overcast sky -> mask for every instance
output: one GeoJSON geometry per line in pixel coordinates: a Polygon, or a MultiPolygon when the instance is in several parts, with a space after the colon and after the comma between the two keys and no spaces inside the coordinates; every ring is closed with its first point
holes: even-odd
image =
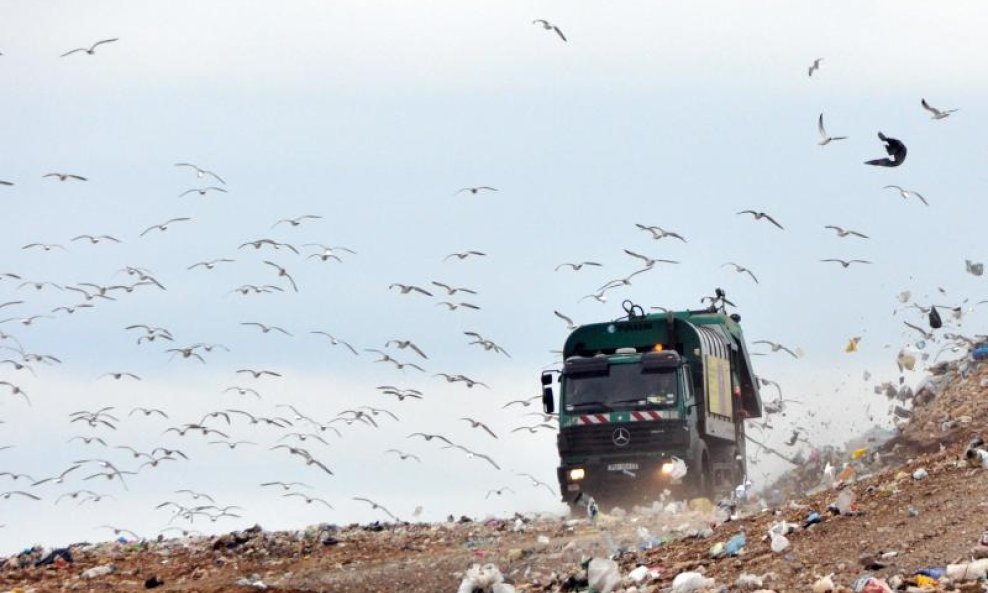
{"type": "MultiPolygon", "coordinates": [[[[567,336],[556,309],[582,323],[618,318],[625,297],[644,306],[694,307],[718,286],[736,303],[749,340],[772,339],[805,353],[798,361],[780,352],[755,359],[756,371],[804,403],[763,437],[780,447],[798,424],[819,444],[836,444],[876,422],[888,427],[886,399],[871,392],[875,382],[899,379],[894,355],[919,337],[901,322],[924,322],[917,310],[894,312],[903,289],[921,304],[973,305],[987,297],[983,278],[965,274],[964,259],[985,259],[985,85],[984,5],[960,1],[935,8],[916,2],[817,3],[493,2],[240,2],[3,2],[0,30],[0,109],[4,141],[0,151],[0,197],[0,270],[34,281],[107,285],[137,280],[117,271],[127,265],[147,268],[168,290],[143,287],[69,316],[52,308],[80,303],[80,293],[19,287],[11,278],[0,281],[0,301],[26,301],[0,310],[0,319],[48,314],[28,327],[13,321],[0,325],[32,352],[56,355],[63,365],[34,365],[37,377],[4,364],[0,377],[23,388],[32,405],[0,388],[0,446],[0,470],[52,477],[82,458],[108,458],[125,470],[137,467],[125,451],[67,442],[74,435],[97,435],[114,445],[179,447],[193,459],[146,468],[126,482],[84,479],[91,465],[31,491],[44,500],[0,499],[0,551],[113,536],[106,523],[152,537],[170,523],[165,501],[199,504],[171,492],[190,487],[243,510],[244,519],[196,520],[196,530],[230,530],[258,522],[271,529],[387,518],[351,497],[370,497],[403,518],[441,519],[448,515],[560,510],[559,499],[516,473],[531,473],[555,488],[555,435],[510,431],[539,419],[506,402],[539,394],[538,376],[567,336]],[[344,436],[323,432],[330,444],[302,443],[335,473],[332,477],[273,446],[287,431],[213,419],[210,425],[258,446],[209,446],[210,437],[162,432],[227,407],[292,418],[289,405],[324,422],[360,404],[389,409],[400,422],[379,416],[380,428],[336,423],[344,436]],[[389,338],[413,339],[430,358],[397,349],[391,355],[427,369],[401,371],[307,333],[326,330],[361,348],[382,348],[389,338]],[[259,239],[348,246],[343,263],[237,246],[259,239]],[[427,286],[433,279],[479,292],[453,297],[482,307],[447,311],[435,298],[387,290],[393,281],[427,286]],[[625,250],[681,261],[635,277],[631,286],[608,292],[605,305],[582,297],[640,267],[625,250]],[[909,157],[899,169],[866,167],[863,161],[884,156],[878,130],[906,142],[909,157]],[[257,485],[268,480],[300,480],[336,508],[332,511],[257,485]],[[502,471],[453,450],[406,437],[414,431],[439,432],[496,460],[502,471]],[[69,413],[108,406],[122,420],[116,430],[70,422],[69,413]],[[178,195],[213,182],[173,164],[193,162],[222,175],[227,193],[178,195]],[[198,342],[223,343],[203,363],[163,352],[198,342]],[[167,327],[176,341],[136,344],[135,322],[167,327]],[[81,507],[57,496],[81,487],[117,498],[81,507]],[[399,402],[374,390],[384,384],[421,389],[426,399],[399,402]],[[477,331],[507,349],[510,358],[469,345],[462,331],[477,331]],[[689,239],[654,241],[634,224],[661,225],[689,239]],[[245,283],[279,285],[284,293],[243,296],[229,291],[245,283]],[[823,111],[829,133],[850,139],[819,147],[815,119],[823,111]],[[491,386],[469,389],[431,375],[462,373],[491,386]],[[770,212],[786,230],[734,214],[749,208],[770,212]],[[253,380],[234,373],[243,367],[273,369],[284,377],[253,380]],[[126,417],[135,405],[163,408],[171,418],[126,417]],[[936,122],[919,105],[924,96],[934,106],[961,110],[936,122]],[[881,188],[889,183],[921,192],[930,206],[881,188]],[[554,272],[558,263],[597,260],[603,268],[554,272]],[[835,238],[828,223],[860,230],[871,238],[835,238]],[[69,241],[82,233],[113,235],[121,244],[69,241]],[[292,337],[238,325],[251,320],[285,327],[292,337]],[[264,259],[285,266],[300,286],[296,294],[264,259]],[[845,269],[818,259],[863,258],[875,263],[845,269]],[[214,257],[237,260],[211,271],[186,267],[214,257]],[[194,219],[139,237],[142,230],[176,216],[194,219]],[[60,59],[62,53],[109,37],[119,41],[60,59]],[[263,399],[222,392],[232,384],[257,388],[263,399]],[[559,25],[569,42],[531,23],[540,17],[559,25]],[[730,260],[751,268],[760,283],[721,266],[730,260]],[[85,175],[86,183],[41,178],[54,171],[85,175]],[[463,415],[488,422],[500,439],[470,427],[463,415]],[[98,377],[119,370],[139,374],[140,383],[98,377]],[[481,250],[488,256],[444,261],[449,252],[481,250]],[[294,227],[276,221],[305,214],[323,216],[294,227]],[[391,447],[421,456],[422,464],[383,453],[391,447]],[[456,190],[477,184],[501,190],[474,196],[456,190]],[[67,250],[20,249],[33,242],[62,244],[67,250]],[[858,353],[842,350],[851,336],[862,336],[858,353]],[[818,57],[825,58],[811,79],[806,68],[818,57]],[[484,498],[504,485],[516,492],[484,498]]],[[[984,334],[984,313],[975,307],[958,331],[984,334]]],[[[26,488],[25,481],[0,477],[0,492],[26,488]]],[[[752,475],[772,469],[762,460],[752,475]]]]}

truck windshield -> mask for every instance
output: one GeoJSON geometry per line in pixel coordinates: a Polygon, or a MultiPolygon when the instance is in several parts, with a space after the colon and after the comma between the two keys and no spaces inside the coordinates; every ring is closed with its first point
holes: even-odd
{"type": "Polygon", "coordinates": [[[566,409],[572,411],[576,410],[589,411],[594,408],[605,409],[612,409],[616,407],[659,407],[664,408],[675,407],[677,403],[677,375],[674,369],[664,369],[644,371],[640,364],[617,364],[608,366],[607,371],[600,373],[568,375],[566,379],[565,398],[566,409]]]}

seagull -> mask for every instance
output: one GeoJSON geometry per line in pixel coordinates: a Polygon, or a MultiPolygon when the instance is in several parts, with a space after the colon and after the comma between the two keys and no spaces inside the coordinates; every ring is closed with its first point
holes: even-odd
{"type": "Polygon", "coordinates": [[[755,220],[760,220],[764,219],[767,220],[780,229],[784,231],[784,227],[777,222],[776,220],[766,213],[758,211],[750,210],[744,210],[737,213],[737,215],[746,214],[751,214],[755,220]]]}
{"type": "Polygon", "coordinates": [[[257,443],[250,441],[211,441],[207,444],[219,444],[228,446],[228,448],[232,450],[241,445],[252,445],[256,446],[257,443]]]}
{"type": "Polygon", "coordinates": [[[400,401],[404,401],[405,398],[423,399],[422,392],[412,389],[405,389],[403,390],[388,386],[378,387],[378,388],[383,394],[396,396],[400,401]]]}
{"type": "Polygon", "coordinates": [[[733,262],[729,262],[722,265],[721,267],[733,266],[737,273],[746,273],[758,284],[759,282],[757,278],[750,269],[740,265],[733,262]]]}
{"type": "Polygon", "coordinates": [[[299,486],[307,488],[311,488],[311,486],[307,484],[300,482],[295,481],[291,482],[274,481],[270,482],[260,483],[260,487],[274,486],[278,486],[282,487],[286,491],[295,486],[299,486]]]}
{"type": "Polygon", "coordinates": [[[313,334],[321,335],[327,337],[330,341],[332,345],[336,346],[341,344],[345,346],[355,355],[359,356],[358,351],[349,343],[343,340],[339,339],[335,337],[331,334],[326,331],[311,331],[308,333],[313,334]]]}
{"type": "Polygon", "coordinates": [[[473,195],[478,195],[479,192],[484,191],[491,191],[495,192],[499,191],[498,189],[493,187],[487,186],[477,186],[473,187],[464,187],[457,191],[455,195],[465,192],[469,192],[473,195]]]}
{"type": "Polygon", "coordinates": [[[299,251],[293,246],[291,244],[278,242],[267,238],[263,238],[257,240],[245,242],[238,247],[238,250],[248,246],[252,246],[258,250],[264,245],[269,245],[278,251],[281,247],[285,247],[298,255],[299,251]]]}
{"type": "Polygon", "coordinates": [[[848,260],[844,260],[837,258],[821,259],[820,262],[831,262],[840,263],[845,269],[854,263],[867,264],[871,264],[872,262],[865,260],[856,259],[848,260]]]}
{"type": "Polygon", "coordinates": [[[236,373],[242,373],[251,374],[254,379],[258,379],[263,375],[275,376],[276,377],[281,377],[282,375],[276,372],[265,370],[241,369],[236,371],[236,373]]]}
{"type": "Polygon", "coordinates": [[[109,376],[116,380],[120,380],[124,377],[128,377],[140,381],[141,377],[129,372],[110,372],[102,374],[100,378],[109,376]]]}
{"type": "Polygon", "coordinates": [[[342,263],[343,262],[342,258],[335,254],[334,251],[339,251],[352,254],[356,254],[356,252],[345,247],[338,246],[334,247],[330,247],[320,244],[309,243],[307,244],[303,244],[302,247],[317,247],[322,249],[322,253],[314,253],[309,255],[306,259],[317,258],[324,262],[330,259],[334,259],[342,263]]]}
{"type": "Polygon", "coordinates": [[[127,534],[136,540],[142,539],[134,532],[130,530],[116,527],[108,525],[103,525],[99,528],[112,529],[115,535],[127,534]]]}
{"type": "Polygon", "coordinates": [[[911,196],[917,197],[924,205],[928,206],[927,200],[919,193],[914,191],[908,190],[896,185],[888,185],[883,187],[883,189],[894,189],[898,191],[903,199],[907,199],[911,196]]]}
{"type": "Polygon", "coordinates": [[[435,304],[438,306],[446,306],[451,312],[460,308],[467,308],[475,310],[480,310],[479,306],[464,302],[457,303],[453,303],[448,301],[443,301],[435,304]]]}
{"type": "Polygon", "coordinates": [[[118,41],[118,38],[111,38],[98,41],[93,44],[87,48],[85,47],[74,49],[67,52],[61,55],[60,57],[65,57],[72,54],[79,52],[84,52],[90,55],[94,55],[97,47],[101,45],[118,41]]]}
{"type": "Polygon", "coordinates": [[[826,145],[833,141],[847,139],[847,136],[836,136],[832,137],[828,135],[824,127],[823,118],[823,113],[820,113],[818,121],[818,131],[822,139],[817,144],[822,146],[826,145]]]}
{"type": "Polygon", "coordinates": [[[72,242],[79,240],[85,239],[94,245],[98,244],[104,240],[111,241],[117,243],[121,243],[120,239],[107,235],[102,235],[96,236],[86,234],[80,235],[71,239],[72,242]]]}
{"type": "Polygon", "coordinates": [[[468,421],[471,425],[471,428],[481,428],[485,431],[491,436],[496,439],[498,438],[496,434],[489,428],[489,426],[482,422],[468,417],[461,417],[460,420],[468,421]]]}
{"type": "Polygon", "coordinates": [[[413,291],[421,293],[427,296],[434,296],[429,292],[420,287],[413,285],[406,285],[398,283],[393,283],[389,285],[389,290],[390,290],[396,287],[399,289],[401,294],[408,294],[413,291]]]}
{"type": "Polygon", "coordinates": [[[213,191],[218,191],[224,193],[229,193],[226,189],[214,186],[207,186],[209,187],[197,188],[193,188],[185,191],[180,194],[179,193],[179,197],[183,197],[191,193],[197,193],[201,196],[205,196],[208,192],[213,191]]]}
{"type": "Polygon", "coordinates": [[[470,288],[453,287],[440,282],[432,281],[431,284],[446,290],[449,296],[453,296],[458,292],[462,292],[475,295],[478,293],[470,288]]]}
{"type": "Polygon", "coordinates": [[[772,352],[777,352],[781,350],[789,354],[795,358],[799,358],[799,355],[795,352],[781,344],[767,340],[760,340],[752,342],[754,344],[765,344],[770,346],[772,352]]]}
{"type": "Polygon", "coordinates": [[[308,215],[303,215],[293,218],[282,219],[277,222],[271,227],[272,229],[283,223],[287,223],[294,227],[300,226],[304,220],[311,219],[320,219],[324,217],[317,215],[306,214],[308,215]]]}
{"type": "Polygon", "coordinates": [[[67,475],[83,466],[80,464],[75,464],[70,467],[59,474],[59,475],[46,478],[36,481],[31,484],[31,487],[35,487],[50,482],[57,484],[63,483],[66,476],[67,475]]]}
{"type": "Polygon", "coordinates": [[[396,521],[399,519],[394,515],[387,509],[381,505],[369,499],[362,497],[353,497],[353,500],[358,501],[364,502],[370,504],[373,510],[381,510],[391,518],[396,521]]]}
{"type": "Polygon", "coordinates": [[[567,39],[561,30],[555,25],[551,23],[544,19],[537,19],[532,21],[532,24],[537,24],[541,26],[544,30],[549,30],[553,31],[566,43],[567,39]]]}
{"type": "Polygon", "coordinates": [[[648,267],[638,270],[623,278],[616,279],[608,282],[603,285],[597,291],[602,293],[608,290],[622,286],[631,286],[631,279],[637,275],[647,271],[651,268],[648,267]]]}
{"type": "Polygon", "coordinates": [[[208,175],[214,178],[226,186],[226,182],[216,174],[214,172],[201,168],[196,165],[189,163],[177,163],[173,166],[180,167],[189,167],[195,170],[196,175],[198,178],[202,178],[208,175]]]}
{"type": "Polygon", "coordinates": [[[834,230],[837,234],[837,236],[841,238],[849,236],[856,236],[862,238],[868,239],[868,236],[856,231],[848,229],[845,229],[839,226],[833,225],[828,225],[823,228],[834,230]]]}
{"type": "Polygon", "coordinates": [[[500,470],[501,468],[492,458],[484,454],[480,454],[460,445],[452,445],[448,446],[444,446],[443,448],[455,448],[460,450],[467,454],[468,458],[475,458],[482,459],[486,461],[491,464],[494,468],[500,470]]]}
{"type": "Polygon", "coordinates": [[[486,253],[473,250],[462,252],[455,252],[450,254],[443,258],[443,262],[453,257],[455,257],[462,260],[472,255],[475,256],[486,256],[486,253]]]}
{"type": "Polygon", "coordinates": [[[245,326],[255,326],[261,329],[262,333],[266,334],[272,331],[277,331],[282,333],[288,336],[292,336],[292,334],[286,330],[280,327],[276,326],[268,326],[264,324],[257,322],[241,322],[240,325],[245,326]]]}
{"type": "Polygon", "coordinates": [[[820,63],[824,58],[821,57],[814,60],[808,69],[808,76],[812,77],[813,73],[820,69],[820,63]]]}
{"type": "Polygon", "coordinates": [[[333,506],[322,498],[314,497],[310,497],[302,493],[296,492],[290,492],[292,493],[283,494],[282,497],[302,497],[308,505],[314,502],[319,502],[331,509],[335,510],[333,506]]]}
{"type": "Polygon", "coordinates": [[[421,459],[417,455],[406,453],[396,449],[389,449],[385,451],[385,454],[392,453],[397,454],[401,460],[413,459],[421,464],[421,459]]]}
{"type": "Polygon", "coordinates": [[[409,348],[414,351],[424,359],[428,359],[428,356],[424,354],[422,350],[410,340],[403,340],[393,339],[386,342],[385,347],[389,347],[391,344],[395,344],[399,349],[404,349],[409,348]]]}
{"type": "Polygon", "coordinates": [[[565,262],[555,267],[555,271],[559,271],[562,267],[570,267],[574,271],[579,271],[585,266],[591,266],[600,267],[603,265],[597,262],[589,261],[583,261],[585,262],[573,263],[565,262]]]}
{"type": "Polygon", "coordinates": [[[31,243],[24,246],[20,249],[25,250],[33,248],[40,248],[47,252],[48,252],[56,248],[66,251],[63,245],[57,244],[31,243]]]}
{"type": "Polygon", "coordinates": [[[58,172],[46,173],[48,174],[43,175],[43,178],[52,177],[58,178],[58,180],[63,182],[68,180],[87,181],[89,180],[87,178],[76,174],[62,173],[58,172]]]}
{"type": "Polygon", "coordinates": [[[892,167],[896,167],[902,164],[907,154],[907,149],[903,142],[897,139],[885,136],[882,132],[878,131],[878,136],[885,146],[886,151],[890,158],[875,159],[867,161],[863,164],[877,166],[892,167]]]}
{"type": "Polygon", "coordinates": [[[658,240],[666,237],[670,237],[678,239],[685,243],[688,241],[685,238],[676,232],[668,231],[657,226],[648,226],[637,223],[634,225],[641,230],[650,232],[654,240],[658,240]]]}
{"type": "Polygon", "coordinates": [[[132,415],[136,412],[142,413],[145,417],[149,417],[154,414],[157,414],[166,419],[170,417],[166,413],[159,409],[153,408],[135,407],[129,412],[128,416],[132,415]]]}
{"type": "Polygon", "coordinates": [[[209,270],[213,270],[217,264],[222,263],[232,263],[236,261],[232,259],[221,258],[207,261],[198,262],[186,268],[188,270],[192,270],[198,267],[203,267],[209,270]]]}
{"type": "Polygon", "coordinates": [[[0,498],[6,499],[10,499],[11,496],[15,494],[36,500],[41,500],[41,498],[35,495],[22,491],[16,490],[18,491],[9,491],[0,493],[0,498]]]}
{"type": "Polygon", "coordinates": [[[507,408],[512,405],[516,404],[520,405],[524,407],[529,407],[534,402],[541,399],[541,396],[534,396],[528,399],[520,400],[515,400],[507,402],[502,408],[507,408]]]}
{"type": "Polygon", "coordinates": [[[388,362],[394,364],[399,370],[403,370],[407,366],[423,372],[426,372],[423,368],[416,364],[412,363],[403,363],[393,358],[389,355],[377,349],[364,349],[366,351],[375,353],[382,357],[372,362],[378,363],[381,362],[388,362]]]}
{"type": "Polygon", "coordinates": [[[651,268],[657,263],[661,263],[678,264],[678,261],[665,259],[654,259],[637,253],[627,249],[623,249],[626,254],[635,258],[640,259],[644,262],[647,269],[651,268]]]}
{"type": "Polygon", "coordinates": [[[443,435],[426,433],[416,432],[416,433],[409,434],[407,438],[411,438],[417,436],[421,436],[424,440],[429,441],[436,439],[441,440],[445,442],[450,445],[455,444],[443,435]]]}
{"type": "Polygon", "coordinates": [[[531,426],[522,426],[512,429],[511,433],[512,432],[517,432],[525,430],[532,434],[536,433],[541,429],[545,428],[551,430],[556,430],[555,426],[545,423],[541,423],[531,426]]]}
{"type": "Polygon", "coordinates": [[[286,269],[268,260],[264,260],[263,264],[264,263],[277,269],[278,271],[278,278],[283,277],[287,278],[290,282],[295,292],[299,292],[296,283],[292,277],[287,271],[286,269]]]}
{"type": "Polygon", "coordinates": [[[192,219],[188,217],[182,217],[178,218],[174,218],[170,219],[163,223],[151,226],[146,229],[140,233],[141,238],[151,231],[156,229],[163,232],[168,230],[168,226],[173,223],[180,222],[191,221],[192,219]]]}
{"type": "Polygon", "coordinates": [[[499,496],[503,494],[503,492],[507,491],[515,494],[514,490],[507,486],[503,486],[502,488],[489,490],[484,498],[490,498],[491,494],[495,494],[499,496]]]}
{"type": "Polygon", "coordinates": [[[926,110],[931,113],[931,119],[937,120],[944,119],[954,112],[958,111],[958,109],[953,109],[941,110],[931,106],[925,99],[921,99],[921,106],[926,110]]]}
{"type": "Polygon", "coordinates": [[[93,442],[97,442],[105,447],[109,445],[101,438],[97,437],[89,437],[78,435],[68,440],[67,442],[72,442],[77,440],[81,440],[84,444],[88,445],[93,442]]]}
{"type": "Polygon", "coordinates": [[[528,478],[531,482],[533,487],[543,486],[552,493],[556,493],[555,492],[552,487],[548,484],[539,480],[530,474],[526,473],[515,473],[519,476],[528,478]]]}
{"type": "Polygon", "coordinates": [[[0,186],[14,186],[14,183],[12,182],[7,181],[3,180],[0,180],[0,186]]]}
{"type": "Polygon", "coordinates": [[[574,323],[572,319],[558,311],[554,310],[554,315],[566,322],[568,330],[575,330],[578,326],[574,323]]]}
{"type": "Polygon", "coordinates": [[[181,355],[183,359],[193,358],[198,359],[201,363],[205,364],[205,359],[199,354],[194,351],[195,347],[189,347],[187,348],[175,348],[166,350],[166,352],[170,352],[173,353],[171,358],[173,359],[176,355],[181,355]]]}

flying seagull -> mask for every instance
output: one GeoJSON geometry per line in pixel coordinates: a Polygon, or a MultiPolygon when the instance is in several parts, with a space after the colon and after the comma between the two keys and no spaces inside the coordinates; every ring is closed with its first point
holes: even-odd
{"type": "Polygon", "coordinates": [[[554,310],[554,315],[566,322],[568,330],[575,330],[577,327],[573,320],[567,316],[563,314],[558,311],[554,310]]]}
{"type": "Polygon", "coordinates": [[[450,254],[443,258],[443,261],[449,260],[451,258],[455,257],[462,260],[470,256],[486,256],[486,253],[473,250],[462,252],[455,252],[450,254]]]}
{"type": "Polygon", "coordinates": [[[214,172],[204,169],[194,164],[190,163],[182,163],[177,163],[173,166],[180,167],[188,167],[194,169],[195,173],[198,178],[203,178],[208,175],[214,178],[226,186],[226,182],[214,172]]]}
{"type": "Polygon", "coordinates": [[[408,294],[413,291],[421,293],[427,296],[433,296],[433,294],[417,286],[413,285],[406,285],[398,283],[393,283],[389,285],[389,290],[397,287],[399,289],[401,294],[408,294]]]}
{"type": "Polygon", "coordinates": [[[94,55],[97,47],[101,45],[118,41],[118,38],[112,38],[98,41],[93,44],[87,48],[86,47],[73,49],[61,55],[60,57],[65,57],[72,54],[79,52],[84,52],[90,55],[94,55]]]}
{"type": "Polygon", "coordinates": [[[927,200],[919,193],[914,191],[908,190],[896,185],[888,185],[883,187],[883,189],[894,189],[899,192],[903,199],[907,199],[911,196],[917,197],[924,205],[928,206],[927,200]]]}
{"type": "Polygon", "coordinates": [[[585,262],[573,263],[565,262],[555,267],[555,271],[559,271],[562,267],[570,267],[575,271],[579,271],[585,266],[589,266],[600,267],[603,265],[597,262],[589,261],[583,261],[585,262]]]}
{"type": "Polygon", "coordinates": [[[268,260],[264,260],[263,264],[264,263],[277,269],[278,273],[278,277],[284,277],[288,279],[292,286],[295,292],[299,292],[297,285],[292,276],[288,273],[286,269],[268,260]]]}
{"type": "Polygon", "coordinates": [[[183,192],[178,197],[183,197],[191,193],[197,193],[201,196],[205,196],[208,192],[213,191],[218,191],[224,193],[228,193],[226,189],[214,186],[208,186],[210,187],[196,188],[190,189],[183,192]]]}
{"type": "Polygon", "coordinates": [[[646,226],[636,222],[635,226],[640,229],[651,233],[654,240],[658,240],[667,237],[677,238],[685,243],[688,241],[685,238],[676,232],[668,231],[658,226],[646,226]]]}
{"type": "Polygon", "coordinates": [[[746,273],[758,284],[759,282],[757,278],[750,269],[740,265],[733,262],[729,262],[722,265],[721,267],[725,267],[730,266],[734,267],[735,271],[738,273],[746,273]]]}
{"type": "Polygon", "coordinates": [[[938,120],[943,119],[955,112],[959,109],[953,109],[941,110],[931,106],[925,99],[921,99],[921,104],[923,108],[931,113],[931,119],[938,120]]]}
{"type": "Polygon", "coordinates": [[[839,226],[833,225],[828,225],[823,228],[834,230],[837,234],[837,236],[841,238],[849,236],[856,236],[862,238],[868,239],[869,237],[859,232],[852,230],[843,228],[839,226]]]}
{"type": "Polygon", "coordinates": [[[544,30],[549,30],[553,31],[566,43],[567,39],[561,30],[555,25],[551,23],[544,19],[537,19],[533,21],[532,20],[532,24],[537,24],[541,26],[544,30]]]}
{"type": "Polygon", "coordinates": [[[826,145],[833,141],[847,139],[847,136],[836,136],[832,137],[828,135],[825,129],[823,121],[823,113],[820,113],[818,121],[818,129],[821,139],[817,144],[822,146],[826,145]]]}
{"type": "Polygon", "coordinates": [[[182,217],[178,218],[173,218],[163,223],[155,225],[150,226],[140,233],[141,237],[156,229],[163,232],[168,230],[168,226],[173,223],[180,222],[191,221],[192,219],[188,217],[182,217]]]}
{"type": "Polygon", "coordinates": [[[353,500],[358,501],[364,502],[371,505],[372,509],[377,510],[382,510],[386,514],[392,519],[396,521],[399,519],[394,515],[387,509],[381,505],[369,499],[362,497],[353,497],[353,500]]]}
{"type": "Polygon", "coordinates": [[[477,186],[473,187],[466,187],[462,188],[456,192],[457,195],[464,192],[469,192],[473,195],[478,195],[479,192],[484,191],[491,191],[495,192],[499,191],[498,189],[490,186],[477,186]]]}
{"type": "Polygon", "coordinates": [[[868,165],[890,167],[897,167],[903,163],[907,153],[907,149],[903,142],[897,139],[885,136],[882,132],[878,132],[878,136],[885,146],[886,151],[890,158],[885,158],[870,160],[864,163],[868,165]]]}
{"type": "Polygon", "coordinates": [[[845,269],[854,263],[867,264],[871,264],[872,262],[865,260],[856,259],[848,260],[844,260],[837,258],[829,258],[827,259],[821,259],[820,262],[831,262],[840,263],[845,269]]]}
{"type": "Polygon", "coordinates": [[[820,69],[820,63],[824,58],[821,57],[814,60],[808,69],[808,76],[812,77],[813,73],[820,69]]]}
{"type": "Polygon", "coordinates": [[[664,259],[654,259],[637,253],[624,248],[624,252],[630,256],[642,260],[647,268],[652,268],[657,263],[679,264],[679,261],[664,259]]]}
{"type": "Polygon", "coordinates": [[[799,358],[798,354],[787,347],[779,343],[767,340],[758,340],[751,343],[756,344],[764,344],[770,346],[772,352],[777,352],[781,350],[789,354],[795,358],[799,358]]]}
{"type": "Polygon", "coordinates": [[[43,178],[54,177],[58,178],[58,180],[63,182],[69,180],[88,181],[87,178],[79,175],[66,173],[53,172],[43,175],[43,178]]]}
{"type": "Polygon", "coordinates": [[[784,227],[781,225],[773,218],[765,212],[750,210],[744,210],[736,213],[738,215],[747,214],[751,214],[755,220],[760,220],[764,219],[768,221],[780,229],[784,231],[784,227]]]}

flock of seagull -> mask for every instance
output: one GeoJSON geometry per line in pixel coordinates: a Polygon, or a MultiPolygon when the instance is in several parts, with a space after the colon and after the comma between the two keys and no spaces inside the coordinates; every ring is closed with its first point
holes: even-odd
{"type": "MultiPolygon", "coordinates": [[[[201,438],[206,445],[233,451],[263,447],[298,464],[298,469],[320,478],[335,475],[328,457],[334,443],[350,429],[395,431],[400,417],[393,408],[357,404],[328,416],[285,402],[275,404],[278,413],[262,414],[245,406],[216,409],[199,417],[177,420],[170,409],[141,406],[126,409],[107,406],[66,413],[66,426],[85,430],[66,441],[78,454],[71,464],[46,476],[17,471],[0,425],[0,485],[5,481],[15,487],[0,487],[0,501],[16,497],[35,501],[74,502],[79,506],[111,500],[127,491],[131,482],[156,469],[193,460],[174,440],[201,438]],[[157,422],[158,433],[146,447],[121,443],[113,437],[122,425],[157,422]],[[236,438],[236,433],[247,427],[262,430],[267,442],[236,438]],[[112,493],[81,487],[98,484],[119,487],[112,493]]],[[[31,277],[28,270],[0,269],[0,288],[12,297],[0,299],[0,396],[32,406],[32,399],[20,378],[39,377],[64,362],[58,354],[37,352],[31,346],[31,328],[42,323],[55,323],[150,291],[165,292],[170,279],[145,267],[129,266],[117,271],[128,279],[122,283],[76,282],[31,277]],[[42,293],[66,297],[64,303],[47,311],[38,311],[33,297],[42,293]]],[[[263,236],[230,246],[230,256],[194,262],[184,268],[187,274],[205,274],[252,256],[267,276],[228,289],[227,293],[245,296],[303,291],[284,257],[302,257],[322,263],[343,264],[360,253],[350,246],[286,242],[263,236]]],[[[306,331],[348,357],[375,356],[370,363],[402,373],[412,372],[449,384],[492,390],[487,382],[458,373],[426,371],[433,359],[412,338],[394,337],[378,347],[360,347],[328,330],[311,329],[306,331]]],[[[159,347],[169,364],[207,364],[216,353],[236,353],[225,344],[185,340],[167,327],[135,322],[118,330],[131,336],[137,349],[159,347]]],[[[161,533],[191,533],[195,520],[214,522],[244,517],[242,506],[218,504],[213,494],[182,488],[153,508],[171,514],[161,533]]],[[[482,291],[434,280],[418,284],[394,282],[385,288],[399,298],[435,299],[434,306],[467,315],[482,308],[473,301],[482,291]]],[[[487,452],[463,445],[455,435],[411,430],[405,437],[410,445],[434,446],[464,456],[500,477],[503,465],[487,452]]],[[[262,403],[266,382],[284,379],[282,371],[245,366],[231,371],[231,383],[218,391],[262,403]]],[[[509,433],[552,435],[558,428],[556,415],[541,413],[537,396],[502,402],[503,410],[518,410],[520,424],[509,433]]],[[[583,298],[606,304],[610,291],[631,286],[637,276],[681,262],[623,249],[638,267],[626,275],[607,281],[583,298]]],[[[299,480],[268,480],[256,486],[283,499],[334,510],[333,500],[312,494],[313,485],[299,480]]],[[[227,181],[214,170],[187,161],[173,164],[200,185],[182,190],[177,196],[229,194],[227,181]]],[[[375,387],[378,394],[405,408],[428,396],[424,390],[390,382],[375,387]]],[[[901,167],[907,154],[904,142],[878,132],[888,156],[865,163],[874,166],[901,167]]],[[[478,331],[462,332],[465,345],[510,359],[508,349],[478,331]]],[[[757,427],[765,429],[775,415],[785,416],[786,401],[777,382],[761,377],[761,384],[778,389],[778,399],[766,399],[766,418],[757,427]]],[[[460,427],[496,442],[502,438],[486,418],[458,417],[460,427]]],[[[239,325],[261,336],[297,337],[289,328],[246,319],[239,325]]],[[[100,369],[99,381],[127,382],[138,388],[145,378],[127,369],[100,369]]],[[[317,225],[323,215],[305,214],[276,220],[268,231],[317,225]]],[[[634,227],[654,240],[689,241],[680,232],[637,222],[634,227]]],[[[167,233],[173,227],[194,222],[192,217],[173,217],[140,230],[138,238],[167,233]]],[[[558,499],[558,488],[529,473],[516,472],[519,483],[558,499]]],[[[782,232],[786,230],[776,217],[764,211],[748,209],[735,213],[782,232]]],[[[349,498],[394,521],[405,515],[367,497],[357,494],[349,498]]],[[[597,261],[575,261],[556,264],[556,273],[580,273],[605,267],[597,261]]],[[[423,464],[420,452],[388,447],[381,455],[404,463],[423,464]]],[[[758,355],[781,353],[800,359],[801,351],[770,340],[755,340],[752,345],[769,348],[758,355]]],[[[67,243],[119,244],[125,241],[108,234],[78,234],[67,243]]],[[[61,57],[109,51],[116,37],[64,52],[61,57]]],[[[441,261],[469,263],[489,255],[476,249],[448,253],[441,261]]],[[[65,184],[88,183],[87,175],[51,171],[40,177],[65,184]]],[[[68,251],[61,243],[30,242],[20,249],[45,253],[68,251]]],[[[481,196],[500,191],[494,186],[480,185],[460,188],[454,195],[481,196]]],[[[822,147],[848,138],[828,135],[821,113],[816,121],[822,147]]],[[[862,232],[829,223],[837,238],[870,239],[862,232]]],[[[887,185],[905,200],[916,199],[929,206],[922,194],[896,185],[887,185]]],[[[517,493],[510,485],[489,484],[484,498],[517,493]]],[[[819,261],[848,267],[873,263],[866,259],[825,258],[819,261]]],[[[920,106],[941,121],[958,110],[934,108],[923,98],[920,106]]],[[[760,282],[750,267],[731,261],[721,266],[760,282]]],[[[531,22],[567,42],[567,37],[556,24],[540,19],[531,22]]],[[[117,535],[148,536],[120,526],[100,525],[117,535]]],[[[552,313],[571,331],[579,325],[558,309],[552,313]]],[[[906,321],[927,340],[936,340],[934,333],[906,321]]],[[[797,426],[787,444],[794,447],[805,429],[797,426]]],[[[0,179],[5,192],[16,191],[16,180],[0,179]]],[[[952,345],[966,338],[947,332],[942,338],[952,345]]],[[[808,68],[810,78],[821,70],[821,57],[808,68]]],[[[925,314],[939,305],[911,305],[925,314]]],[[[980,263],[967,262],[970,274],[982,269],[980,263]]],[[[540,446],[552,447],[552,438],[545,438],[540,446]]]]}

